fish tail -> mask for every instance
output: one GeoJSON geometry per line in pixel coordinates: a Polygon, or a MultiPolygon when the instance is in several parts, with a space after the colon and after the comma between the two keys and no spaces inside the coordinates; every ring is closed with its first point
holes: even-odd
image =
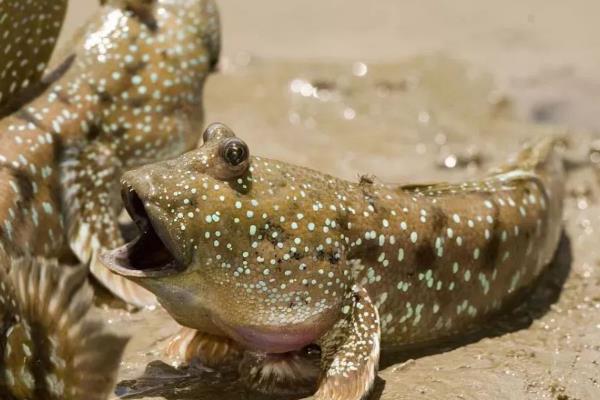
{"type": "Polygon", "coordinates": [[[0,248],[0,309],[2,319],[0,323],[0,398],[8,400],[36,399],[53,400],[77,400],[82,399],[105,400],[113,388],[118,368],[127,339],[107,332],[103,323],[90,318],[90,310],[92,303],[92,291],[87,282],[87,272],[85,268],[72,268],[59,266],[56,261],[39,258],[10,258],[0,248]]]}
{"type": "MultiPolygon", "coordinates": [[[[564,143],[564,137],[558,136],[548,136],[527,142],[510,162],[496,171],[503,179],[510,178],[517,179],[522,178],[537,181],[545,195],[543,206],[547,210],[548,222],[546,235],[553,249],[558,242],[562,231],[563,202],[565,191],[565,175],[563,159],[559,149],[564,143]]],[[[553,255],[551,251],[547,256],[549,261],[553,255]]]]}
{"type": "Polygon", "coordinates": [[[541,181],[545,187],[551,192],[556,189],[556,194],[561,196],[552,196],[562,198],[562,188],[564,187],[564,168],[563,161],[558,149],[564,142],[564,138],[557,136],[548,136],[526,142],[518,153],[506,164],[492,171],[493,175],[504,175],[512,178],[525,177],[535,177],[541,181]]]}
{"type": "MultiPolygon", "coordinates": [[[[524,163],[531,168],[541,181],[545,190],[548,204],[547,205],[550,224],[547,229],[547,233],[549,240],[555,243],[559,242],[562,231],[563,201],[565,197],[565,174],[563,157],[559,149],[565,144],[564,137],[556,136],[549,136],[530,144],[528,149],[523,150],[524,163]]],[[[553,254],[548,254],[547,264],[549,263],[553,254]]]]}
{"type": "Polygon", "coordinates": [[[556,163],[555,160],[561,160],[557,151],[557,147],[565,141],[561,136],[546,136],[538,139],[526,142],[520,151],[517,155],[515,162],[518,167],[524,170],[534,171],[537,174],[545,174],[555,172],[553,163],[559,165],[562,170],[562,160],[560,163],[556,163]],[[552,167],[552,171],[548,171],[548,167],[552,167]]]}
{"type": "Polygon", "coordinates": [[[562,209],[562,201],[564,193],[564,188],[565,176],[563,160],[558,148],[564,143],[564,138],[557,136],[547,136],[539,139],[526,143],[518,154],[516,160],[516,165],[518,169],[530,172],[540,179],[547,193],[551,203],[555,203],[553,207],[562,209]]]}

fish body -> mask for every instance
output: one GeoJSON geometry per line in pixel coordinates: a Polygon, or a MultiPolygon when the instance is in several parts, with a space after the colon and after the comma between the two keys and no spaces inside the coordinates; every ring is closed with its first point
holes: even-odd
{"type": "MultiPolygon", "coordinates": [[[[0,242],[8,254],[56,258],[72,252],[80,262],[89,263],[93,274],[110,290],[130,303],[145,305],[155,302],[151,294],[115,276],[96,262],[97,251],[124,243],[117,221],[121,208],[119,196],[119,177],[123,170],[149,162],[171,158],[196,146],[203,121],[202,91],[206,76],[213,70],[219,55],[219,22],[215,4],[210,0],[155,0],[151,1],[112,1],[104,5],[71,50],[72,54],[58,69],[44,91],[0,121],[0,242]]],[[[26,2],[38,8],[41,2],[26,2]]],[[[27,27],[31,20],[24,18],[23,25],[27,27]]],[[[23,47],[25,41],[11,43],[23,47]]]]}
{"type": "Polygon", "coordinates": [[[123,241],[116,221],[120,211],[119,178],[123,168],[172,157],[194,147],[198,138],[195,126],[203,123],[202,91],[205,78],[217,62],[219,50],[219,24],[214,2],[207,0],[112,1],[105,5],[70,51],[71,55],[50,73],[43,75],[62,24],[67,1],[32,1],[23,2],[11,1],[0,2],[0,43],[4,56],[0,61],[0,227],[0,398],[8,400],[33,399],[61,400],[106,399],[112,391],[126,340],[107,331],[103,323],[89,317],[93,293],[87,282],[88,268],[63,266],[59,261],[74,254],[79,262],[90,265],[92,272],[113,292],[131,303],[145,305],[155,301],[150,293],[111,274],[94,261],[99,249],[117,245],[123,241]]]}
{"type": "Polygon", "coordinates": [[[27,2],[17,1],[6,1],[0,2],[0,30],[1,36],[0,43],[3,52],[0,61],[0,118],[10,114],[18,109],[21,104],[36,95],[44,88],[43,75],[55,46],[67,10],[67,0],[57,0],[50,3],[44,0],[32,0],[27,2]]]}
{"type": "Polygon", "coordinates": [[[349,246],[348,258],[354,262],[353,280],[372,294],[380,316],[382,347],[410,347],[477,329],[490,316],[515,303],[536,280],[551,260],[557,247],[561,231],[563,188],[562,162],[552,150],[552,140],[546,140],[523,152],[522,157],[544,157],[532,167],[517,163],[503,167],[482,180],[457,184],[422,185],[399,187],[377,184],[351,184],[340,196],[353,197],[353,201],[339,202],[337,207],[353,208],[348,223],[353,225],[347,234],[349,246]]]}
{"type": "MultiPolygon", "coordinates": [[[[406,348],[471,331],[530,287],[553,256],[560,236],[563,192],[562,160],[555,154],[553,139],[545,139],[522,150],[515,160],[479,181],[452,184],[398,186],[375,183],[370,179],[354,183],[279,161],[249,156],[248,147],[225,126],[216,123],[205,132],[203,146],[176,159],[139,168],[123,175],[123,197],[127,208],[143,233],[138,240],[102,256],[106,266],[151,290],[175,319],[186,327],[230,341],[253,354],[295,354],[313,343],[321,346],[321,370],[317,394],[318,399],[360,399],[368,392],[374,379],[381,349],[406,348]]],[[[257,386],[268,379],[257,378],[257,386]]],[[[274,368],[263,368],[265,375],[274,368]]]]}
{"type": "Polygon", "coordinates": [[[87,281],[88,268],[64,266],[59,260],[72,260],[73,253],[81,264],[89,264],[94,275],[116,294],[133,304],[146,305],[155,301],[150,293],[109,273],[95,261],[97,251],[123,242],[117,221],[121,206],[119,196],[119,177],[124,168],[171,157],[195,146],[202,121],[202,89],[205,78],[217,62],[219,47],[219,25],[214,2],[202,0],[113,1],[106,4],[71,50],[72,54],[50,73],[42,76],[64,17],[66,1],[31,1],[24,2],[0,2],[0,48],[8,55],[0,60],[0,153],[0,373],[0,398],[10,400],[33,399],[62,400],[106,399],[112,391],[126,340],[107,331],[103,323],[89,317],[93,293],[87,281]]]}

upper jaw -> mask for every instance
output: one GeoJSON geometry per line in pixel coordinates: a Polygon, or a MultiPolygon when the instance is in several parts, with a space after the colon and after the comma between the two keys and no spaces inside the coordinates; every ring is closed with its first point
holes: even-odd
{"type": "Polygon", "coordinates": [[[123,202],[127,211],[140,230],[140,234],[137,238],[122,246],[112,250],[105,251],[100,254],[100,260],[109,270],[122,276],[134,278],[161,277],[175,274],[184,270],[187,264],[185,255],[179,250],[176,240],[170,234],[164,213],[161,208],[149,202],[144,202],[141,196],[145,191],[143,187],[137,189],[130,183],[124,180],[122,191],[123,202]]]}

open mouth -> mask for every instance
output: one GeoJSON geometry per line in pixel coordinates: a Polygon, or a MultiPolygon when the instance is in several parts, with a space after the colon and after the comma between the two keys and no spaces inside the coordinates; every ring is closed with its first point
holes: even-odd
{"type": "Polygon", "coordinates": [[[183,263],[177,256],[169,235],[165,231],[162,225],[157,220],[152,218],[143,202],[136,191],[130,187],[124,187],[122,191],[122,198],[127,211],[140,231],[140,235],[130,242],[118,248],[104,252],[100,256],[102,262],[112,271],[124,276],[140,277],[163,276],[171,274],[182,269],[183,263]]]}

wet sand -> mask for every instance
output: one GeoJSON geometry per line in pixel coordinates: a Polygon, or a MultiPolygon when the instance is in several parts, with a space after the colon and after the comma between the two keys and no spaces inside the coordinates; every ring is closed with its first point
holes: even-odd
{"type": "MultiPolygon", "coordinates": [[[[600,399],[600,174],[600,78],[600,26],[593,21],[600,12],[600,4],[594,1],[536,1],[486,4],[473,0],[453,2],[406,2],[382,1],[366,7],[364,2],[335,0],[294,2],[222,0],[224,51],[220,73],[209,80],[206,90],[207,121],[225,121],[248,143],[252,153],[316,168],[352,180],[360,174],[373,174],[386,183],[473,179],[517,149],[522,141],[550,133],[564,134],[568,139],[568,195],[565,206],[565,235],[553,264],[520,308],[489,323],[479,335],[459,338],[447,344],[411,354],[384,355],[378,381],[371,399],[600,399]]],[[[216,373],[198,368],[176,370],[160,362],[166,339],[177,328],[162,311],[129,312],[104,306],[96,311],[119,331],[133,335],[121,372],[118,393],[129,398],[156,399],[266,399],[246,392],[235,382],[235,372],[216,373]],[[146,379],[137,379],[149,365],[146,379]]],[[[86,2],[78,1],[71,15],[79,15],[86,2]]]]}

